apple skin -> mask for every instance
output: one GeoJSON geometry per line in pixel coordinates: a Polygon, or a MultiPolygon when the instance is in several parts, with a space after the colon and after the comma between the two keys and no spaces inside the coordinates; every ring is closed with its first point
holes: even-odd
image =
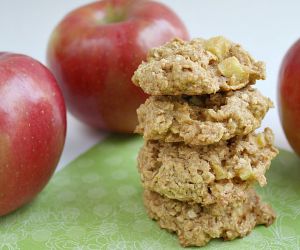
{"type": "Polygon", "coordinates": [[[146,100],[147,96],[141,89],[132,84],[131,78],[140,63],[144,60],[149,49],[153,47],[161,45],[175,37],[179,37],[186,40],[190,38],[184,25],[174,12],[162,4],[153,1],[131,0],[103,0],[80,7],[69,14],[60,22],[53,32],[48,46],[47,57],[49,67],[52,71],[61,86],[69,111],[80,120],[93,127],[108,131],[126,133],[132,133],[137,124],[136,109],[146,100]]]}
{"type": "Polygon", "coordinates": [[[66,110],[62,94],[53,76],[47,68],[35,60],[27,56],[23,55],[8,53],[0,53],[0,162],[0,216],[6,215],[32,200],[43,188],[47,183],[52,175],[56,167],[64,146],[66,131],[66,110]]]}
{"type": "Polygon", "coordinates": [[[291,146],[300,157],[300,38],[288,51],[285,56],[281,65],[279,76],[278,88],[278,92],[279,110],[282,126],[286,136],[291,146]]]}

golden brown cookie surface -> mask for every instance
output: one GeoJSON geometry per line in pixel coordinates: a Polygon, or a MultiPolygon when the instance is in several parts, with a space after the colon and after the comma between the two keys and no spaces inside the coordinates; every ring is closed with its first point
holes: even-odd
{"type": "Polygon", "coordinates": [[[215,143],[221,140],[227,140],[237,135],[244,135],[250,133],[260,126],[262,120],[267,112],[273,105],[270,99],[261,95],[258,90],[251,88],[245,88],[240,90],[214,94],[213,95],[197,96],[190,97],[186,96],[179,96],[175,97],[169,96],[153,96],[147,99],[145,103],[141,105],[137,111],[139,123],[136,129],[136,132],[143,134],[145,140],[161,140],[167,142],[184,142],[191,145],[206,145],[215,143]]]}
{"type": "Polygon", "coordinates": [[[234,138],[228,141],[224,141],[217,144],[206,146],[189,146],[182,143],[165,143],[157,141],[147,141],[139,153],[138,162],[138,166],[142,181],[145,188],[154,191],[171,199],[201,203],[205,205],[217,202],[223,204],[244,199],[246,190],[256,181],[263,187],[266,183],[265,173],[269,167],[273,158],[277,155],[278,151],[273,144],[273,132],[267,127],[264,132],[259,134],[250,134],[246,136],[234,138]]]}
{"type": "Polygon", "coordinates": [[[241,46],[230,41],[223,37],[214,37],[208,40],[200,39],[196,39],[186,42],[179,39],[175,39],[168,43],[160,47],[151,49],[146,61],[141,64],[136,71],[132,79],[135,84],[143,89],[143,91],[151,95],[198,95],[215,93],[221,91],[237,90],[250,84],[254,84],[257,79],[265,79],[265,66],[263,62],[255,61],[241,46]]]}
{"type": "Polygon", "coordinates": [[[238,237],[243,237],[250,233],[255,226],[259,224],[263,224],[267,226],[272,224],[275,218],[275,214],[270,206],[263,204],[254,190],[249,190],[246,201],[228,204],[227,206],[216,204],[204,207],[198,204],[191,204],[175,200],[169,199],[149,190],[144,190],[144,203],[150,218],[157,220],[160,227],[168,230],[177,234],[181,245],[186,246],[205,246],[212,238],[222,238],[225,240],[232,240],[238,237]]]}

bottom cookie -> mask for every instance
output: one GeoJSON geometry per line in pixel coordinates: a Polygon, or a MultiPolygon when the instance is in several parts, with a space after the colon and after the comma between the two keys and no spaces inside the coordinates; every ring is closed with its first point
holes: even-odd
{"type": "Polygon", "coordinates": [[[238,237],[243,237],[250,233],[255,226],[261,224],[268,226],[272,224],[275,219],[275,213],[269,205],[263,203],[254,190],[250,190],[246,201],[231,203],[226,206],[216,204],[205,206],[170,199],[162,196],[154,191],[144,190],[144,203],[150,218],[158,221],[160,227],[176,233],[182,246],[205,246],[212,238],[222,238],[225,240],[232,240],[238,237]]]}

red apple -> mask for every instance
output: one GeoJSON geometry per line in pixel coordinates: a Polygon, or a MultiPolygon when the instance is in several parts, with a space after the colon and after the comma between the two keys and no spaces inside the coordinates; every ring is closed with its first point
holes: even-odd
{"type": "Polygon", "coordinates": [[[48,69],[32,58],[22,55],[7,53],[0,53],[0,216],[4,215],[11,212],[30,201],[40,192],[49,180],[55,169],[61,154],[65,140],[66,128],[66,113],[64,101],[60,90],[55,79],[48,69]]]}
{"type": "Polygon", "coordinates": [[[175,13],[161,3],[139,0],[103,0],[87,5],[75,10],[66,16],[58,25],[52,34],[47,53],[48,64],[61,86],[69,109],[73,115],[82,121],[94,127],[109,131],[120,132],[132,132],[137,124],[136,110],[147,97],[141,90],[132,84],[131,78],[138,65],[145,59],[147,51],[152,47],[160,45],[175,37],[179,37],[183,39],[188,39],[188,34],[184,25],[175,13]]]}
{"type": "Polygon", "coordinates": [[[279,84],[278,95],[280,111],[280,116],[283,128],[287,138],[290,144],[297,154],[300,155],[300,38],[289,50],[285,56],[281,66],[279,77],[279,84]]]}

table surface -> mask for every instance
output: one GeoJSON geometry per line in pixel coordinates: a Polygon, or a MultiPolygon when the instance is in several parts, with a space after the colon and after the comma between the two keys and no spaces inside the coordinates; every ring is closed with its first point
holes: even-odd
{"type": "MultiPolygon", "coordinates": [[[[141,138],[137,137],[116,136],[109,137],[82,155],[53,177],[48,185],[35,201],[12,214],[0,219],[0,249],[123,249],[144,249],[183,250],[179,245],[177,237],[170,234],[165,230],[159,230],[157,223],[149,219],[144,208],[141,196],[142,189],[138,172],[135,165],[137,153],[143,142],[141,138]]],[[[300,172],[300,159],[294,154],[281,150],[280,154],[272,161],[272,168],[266,175],[268,184],[265,188],[256,187],[263,200],[271,204],[277,215],[277,219],[271,227],[258,226],[251,234],[244,238],[225,242],[218,240],[211,241],[203,250],[254,250],[258,249],[279,250],[299,250],[300,234],[300,184],[299,180],[300,172]]],[[[200,248],[185,248],[184,250],[196,250],[200,248]]]]}
{"type": "MultiPolygon", "coordinates": [[[[267,80],[256,85],[263,93],[274,101],[275,108],[270,110],[263,122],[262,127],[271,127],[275,133],[277,146],[290,150],[281,127],[278,113],[277,96],[277,78],[280,64],[284,55],[288,49],[299,37],[300,10],[300,1],[295,0],[277,1],[267,0],[263,1],[255,0],[251,1],[229,0],[212,0],[208,1],[198,0],[163,0],[162,2],[168,5],[182,18],[189,30],[192,37],[202,37],[206,38],[217,35],[223,35],[236,42],[241,43],[254,57],[267,62],[267,80]]],[[[27,54],[45,63],[45,53],[50,33],[63,16],[71,10],[90,1],[84,0],[61,1],[57,0],[30,0],[24,1],[16,0],[0,1],[0,27],[1,33],[0,50],[27,54]]],[[[66,144],[58,169],[65,165],[103,138],[106,134],[92,129],[81,123],[68,113],[68,130],[66,144]]]]}

